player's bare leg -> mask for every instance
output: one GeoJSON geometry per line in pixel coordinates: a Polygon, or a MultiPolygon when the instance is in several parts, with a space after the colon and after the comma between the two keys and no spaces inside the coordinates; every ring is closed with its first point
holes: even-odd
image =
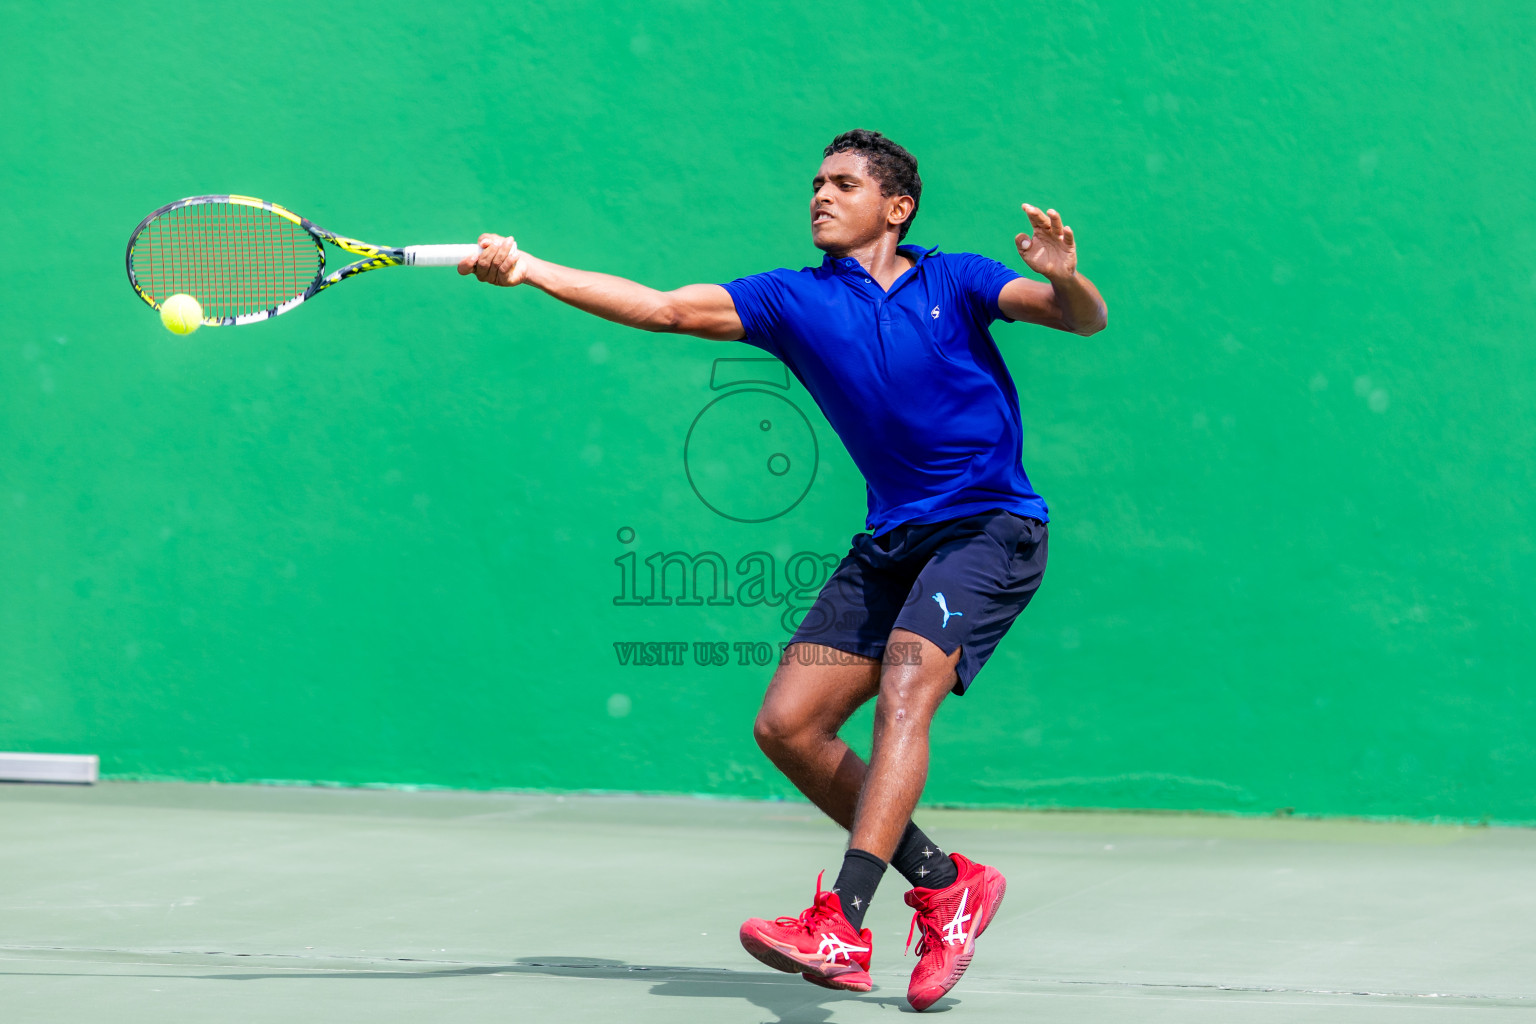
{"type": "MultiPolygon", "coordinates": [[[[852,713],[876,694],[881,666],[877,659],[854,657],[817,644],[791,644],[773,677],[754,726],[756,741],[778,768],[822,811],[846,828],[851,825],[867,766],[837,735],[852,713]]],[[[821,986],[868,992],[871,937],[847,919],[836,894],[822,890],[818,879],[815,901],[798,918],[750,919],[741,926],[740,938],[744,948],[760,961],[776,969],[797,973],[821,986]]]]}
{"type": "Polygon", "coordinates": [[[815,644],[791,644],[775,672],[754,725],[755,738],[763,752],[808,799],[842,827],[851,829],[868,766],[837,734],[857,708],[876,696],[880,684],[881,662],[874,658],[861,658],[815,644]]]}
{"type": "MultiPolygon", "coordinates": [[[[839,736],[840,729],[860,706],[877,696],[876,750],[881,746],[883,714],[893,720],[886,757],[896,771],[898,799],[892,805],[888,786],[881,787],[878,798],[886,809],[906,805],[909,815],[921,793],[927,770],[927,722],[954,681],[959,652],[947,657],[932,642],[905,630],[894,630],[885,662],[807,643],[791,645],[771,681],[753,729],[760,748],[809,800],[836,822],[853,833],[855,816],[871,769],[839,736]],[[920,762],[909,764],[904,760],[915,754],[920,762]],[[916,735],[911,728],[921,722],[916,735]]],[[[881,859],[889,861],[908,824],[903,821],[881,859]]],[[[862,846],[857,837],[849,845],[880,856],[879,851],[862,846]]],[[[888,824],[883,815],[876,815],[882,829],[888,824]]]]}
{"type": "Polygon", "coordinates": [[[886,659],[880,674],[871,757],[854,816],[850,846],[889,862],[925,786],[929,760],[929,729],[936,710],[955,683],[960,649],[948,656],[934,643],[907,630],[895,629],[889,638],[893,650],[898,643],[904,650],[917,652],[913,656],[886,659]]]}
{"type": "MultiPolygon", "coordinates": [[[[878,882],[878,873],[866,870],[864,857],[890,861],[903,837],[926,782],[929,759],[929,731],[935,712],[956,682],[960,649],[947,657],[934,643],[906,630],[892,631],[888,650],[915,651],[916,657],[887,658],[880,678],[870,763],[855,815],[850,844],[838,885],[858,900],[878,882]]],[[[954,873],[944,882],[925,881],[906,894],[906,903],[915,910],[914,927],[919,929],[918,959],[908,989],[908,1002],[918,1011],[926,1009],[954,987],[970,964],[977,938],[995,917],[1007,887],[1001,872],[954,853],[954,873]]]]}

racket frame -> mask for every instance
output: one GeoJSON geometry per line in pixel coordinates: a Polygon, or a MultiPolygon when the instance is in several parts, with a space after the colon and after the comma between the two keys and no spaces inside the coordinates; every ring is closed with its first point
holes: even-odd
{"type": "Polygon", "coordinates": [[[158,208],[143,219],[130,237],[125,256],[126,268],[130,283],[141,299],[158,312],[161,304],[141,288],[134,271],[133,257],[139,237],[149,224],[170,211],[201,204],[229,204],[264,210],[286,219],[305,230],[316,243],[317,270],[310,284],[301,292],[267,309],[231,316],[216,317],[204,316],[201,322],[204,326],[243,325],[262,321],[286,313],[320,292],[344,279],[379,268],[405,265],[442,266],[455,264],[466,255],[479,250],[478,245],[432,245],[401,247],[378,246],[332,232],[273,202],[236,194],[216,194],[185,198],[158,208]],[[325,251],[321,242],[329,242],[342,250],[362,258],[327,274],[325,251]]]}

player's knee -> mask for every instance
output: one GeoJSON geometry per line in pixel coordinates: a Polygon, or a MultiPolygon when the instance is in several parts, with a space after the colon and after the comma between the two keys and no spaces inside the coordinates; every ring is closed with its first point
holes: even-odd
{"type": "Polygon", "coordinates": [[[947,682],[906,678],[883,680],[876,704],[876,717],[884,727],[910,726],[914,724],[925,725],[930,721],[936,708],[951,684],[947,682]]]}
{"type": "Polygon", "coordinates": [[[794,731],[791,724],[779,709],[766,703],[759,711],[753,726],[754,739],[761,750],[771,758],[776,754],[789,748],[794,731]]]}
{"type": "Polygon", "coordinates": [[[814,731],[814,726],[793,709],[776,702],[766,702],[760,709],[754,724],[754,737],[760,749],[772,759],[776,755],[794,751],[807,746],[814,731]]]}
{"type": "Polygon", "coordinates": [[[897,727],[909,724],[916,720],[915,706],[904,694],[882,691],[876,703],[875,713],[878,725],[883,728],[897,727]]]}

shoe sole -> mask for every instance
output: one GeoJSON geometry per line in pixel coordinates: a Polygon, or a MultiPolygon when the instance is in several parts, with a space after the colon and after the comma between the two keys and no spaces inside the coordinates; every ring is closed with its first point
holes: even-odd
{"type": "Polygon", "coordinates": [[[824,973],[824,964],[820,961],[804,962],[791,955],[778,946],[747,927],[742,927],[739,938],[744,949],[755,958],[766,965],[782,972],[801,974],[807,980],[827,988],[855,991],[868,991],[873,987],[867,973],[855,967],[831,975],[824,973]],[[858,974],[864,977],[854,979],[847,976],[858,974]]]}
{"type": "Polygon", "coordinates": [[[861,978],[852,978],[848,975],[844,975],[830,979],[807,971],[802,973],[803,979],[813,984],[832,990],[864,992],[872,991],[872,981],[864,971],[861,978]]]}
{"type": "Polygon", "coordinates": [[[986,917],[970,937],[966,948],[956,960],[950,972],[941,983],[941,989],[930,997],[915,1001],[909,991],[908,1000],[915,1010],[922,1012],[953,989],[967,969],[974,955],[975,941],[983,934],[994,918],[1006,893],[1006,879],[997,872],[997,890],[991,901],[986,917]]]}

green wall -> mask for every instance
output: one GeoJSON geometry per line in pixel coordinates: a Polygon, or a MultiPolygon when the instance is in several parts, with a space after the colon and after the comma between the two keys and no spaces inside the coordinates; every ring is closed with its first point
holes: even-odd
{"type": "Polygon", "coordinates": [[[170,336],[125,284],[121,248],[142,214],[184,194],[237,191],[278,200],[336,230],[383,242],[469,241],[484,229],[510,230],[538,255],[670,286],[808,263],[807,183],[827,139],[854,125],[883,129],[919,154],[927,189],[913,241],[1010,259],[1022,200],[1062,209],[1112,310],[1111,329],[1089,340],[1016,324],[996,330],[1027,410],[1026,467],[1053,509],[1052,561],[1043,589],[971,693],[942,710],[928,799],[955,803],[1389,815],[1536,822],[1533,467],[1536,17],[1529,3],[1249,6],[1194,3],[808,4],[314,5],[278,0],[259,10],[234,4],[0,5],[0,233],[9,248],[0,296],[0,748],[99,753],[107,776],[788,795],[749,736],[767,668],[726,666],[620,665],[616,642],[782,642],[782,604],[623,604],[622,573],[657,552],[719,553],[729,570],[752,551],[813,577],[863,523],[863,482],[799,386],[715,405],[697,465],[682,459],[690,428],[713,399],[714,359],[757,356],[748,346],[644,335],[587,318],[532,291],[493,291],[440,270],[373,273],[267,325],[170,336]],[[690,469],[718,504],[757,499],[753,439],[730,428],[785,399],[805,412],[820,458],[808,493],[790,512],[755,525],[717,516],[689,486],[690,469]]]}

